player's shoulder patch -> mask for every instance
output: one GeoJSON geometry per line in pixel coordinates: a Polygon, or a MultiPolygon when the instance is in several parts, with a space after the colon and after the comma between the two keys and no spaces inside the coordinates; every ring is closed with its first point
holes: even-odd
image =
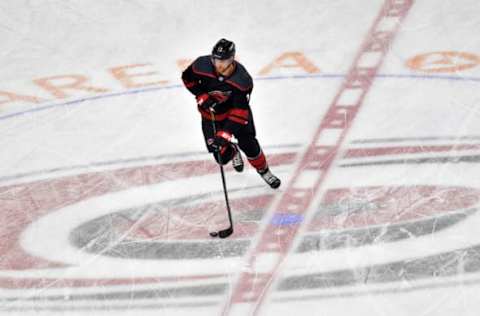
{"type": "Polygon", "coordinates": [[[196,59],[192,64],[192,69],[195,74],[203,76],[211,77],[215,78],[215,71],[209,55],[205,56],[201,56],[196,59]]]}
{"type": "Polygon", "coordinates": [[[253,81],[250,75],[243,65],[238,62],[236,62],[236,69],[234,73],[226,82],[230,84],[238,89],[242,91],[247,91],[252,89],[253,87],[253,81]]]}

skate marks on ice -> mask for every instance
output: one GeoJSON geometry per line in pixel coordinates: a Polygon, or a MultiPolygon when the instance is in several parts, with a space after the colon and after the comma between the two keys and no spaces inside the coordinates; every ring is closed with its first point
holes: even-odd
{"type": "MultiPolygon", "coordinates": [[[[241,267],[242,259],[273,196],[263,185],[255,174],[235,175],[251,179],[231,182],[232,206],[236,229],[232,238],[224,241],[212,240],[208,235],[209,227],[213,222],[225,220],[224,205],[218,182],[217,166],[210,161],[194,160],[130,167],[57,177],[0,187],[0,195],[7,225],[3,225],[3,259],[0,263],[1,300],[2,310],[35,310],[119,309],[126,305],[132,309],[147,309],[202,306],[218,306],[231,284],[231,275],[241,267]]],[[[453,185],[408,183],[371,183],[357,176],[359,185],[354,187],[346,183],[328,189],[292,258],[292,269],[286,268],[271,299],[324,298],[382,290],[407,291],[430,286],[452,286],[451,277],[464,276],[469,283],[480,270],[479,241],[473,236],[463,238],[459,230],[472,231],[470,225],[476,225],[480,190],[466,182],[453,185]],[[443,242],[427,251],[415,251],[434,236],[443,242]],[[364,253],[369,253],[369,261],[356,260],[364,253]],[[319,255],[330,259],[323,262],[314,259],[319,255]],[[345,252],[349,252],[350,260],[345,260],[345,252]]],[[[392,142],[362,149],[361,141],[347,150],[338,162],[340,172],[350,173],[367,169],[371,172],[395,173],[399,166],[410,167],[412,163],[398,158],[396,164],[382,164],[382,160],[400,156],[415,160],[420,156],[433,158],[428,162],[421,162],[422,171],[442,163],[451,168],[459,168],[464,165],[436,159],[439,155],[474,156],[479,154],[478,143],[441,145],[423,143],[420,150],[411,150],[416,145],[402,144],[406,150],[392,151],[392,142]],[[369,159],[375,159],[376,165],[364,166],[369,159]]],[[[271,156],[272,165],[286,174],[294,160],[296,152],[286,152],[271,156]]],[[[291,213],[272,219],[271,225],[283,226],[304,220],[291,213]]],[[[477,165],[472,159],[468,165],[477,165]]]]}

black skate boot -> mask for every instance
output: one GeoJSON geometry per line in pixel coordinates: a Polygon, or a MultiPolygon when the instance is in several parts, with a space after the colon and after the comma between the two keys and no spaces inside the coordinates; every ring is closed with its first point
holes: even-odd
{"type": "Polygon", "coordinates": [[[244,168],[244,165],[242,157],[239,149],[237,145],[234,145],[236,150],[236,152],[232,159],[232,165],[237,172],[242,172],[244,168]]]}
{"type": "Polygon", "coordinates": [[[267,184],[273,189],[277,189],[281,184],[281,180],[274,175],[273,175],[269,169],[269,168],[264,169],[266,170],[257,171],[267,184]]]}

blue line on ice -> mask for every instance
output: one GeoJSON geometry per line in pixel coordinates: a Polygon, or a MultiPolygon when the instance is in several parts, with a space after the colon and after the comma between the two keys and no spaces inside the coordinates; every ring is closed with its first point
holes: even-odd
{"type": "MultiPolygon", "coordinates": [[[[137,89],[86,97],[61,103],[50,104],[31,109],[5,115],[0,117],[0,121],[30,113],[38,112],[64,106],[68,106],[79,105],[86,101],[92,101],[99,100],[121,96],[129,95],[173,89],[182,88],[183,84],[171,84],[173,85],[160,86],[137,89]]],[[[430,80],[464,81],[480,82],[480,78],[474,77],[448,76],[417,75],[405,74],[378,74],[376,78],[397,79],[407,79],[430,80]]],[[[270,81],[277,80],[300,79],[335,79],[342,78],[346,75],[340,74],[305,74],[303,75],[291,75],[279,76],[259,77],[254,79],[257,81],[270,81]]]]}

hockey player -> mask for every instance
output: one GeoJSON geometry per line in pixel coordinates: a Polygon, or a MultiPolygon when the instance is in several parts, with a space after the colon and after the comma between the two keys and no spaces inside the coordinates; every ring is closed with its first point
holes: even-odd
{"type": "Polygon", "coordinates": [[[198,108],[202,118],[202,128],[207,148],[209,152],[213,153],[217,162],[224,165],[231,161],[235,171],[242,172],[244,167],[240,149],[244,152],[249,162],[271,188],[279,188],[281,181],[270,170],[265,156],[256,137],[256,133],[252,113],[249,105],[249,101],[253,86],[252,78],[242,64],[235,60],[235,43],[222,38],[214,46],[211,55],[202,56],[196,59],[182,74],[182,79],[186,88],[195,95],[198,108]],[[238,146],[232,142],[232,135],[238,140],[238,146]],[[212,125],[212,120],[214,121],[216,134],[212,125]]]}

